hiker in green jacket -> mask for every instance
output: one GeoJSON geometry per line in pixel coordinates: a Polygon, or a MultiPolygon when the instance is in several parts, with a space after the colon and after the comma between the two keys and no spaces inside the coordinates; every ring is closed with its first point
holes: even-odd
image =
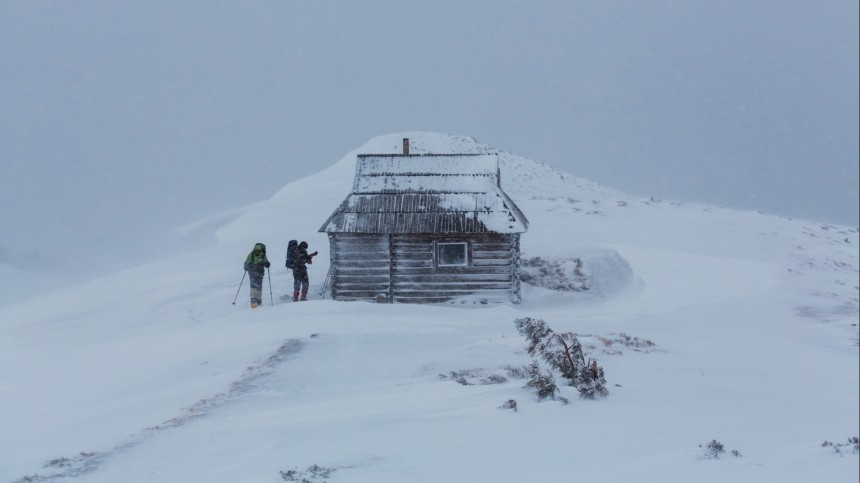
{"type": "Polygon", "coordinates": [[[266,256],[266,249],[264,243],[256,243],[253,249],[246,258],[244,265],[244,269],[248,273],[250,282],[250,300],[252,309],[262,305],[262,288],[265,269],[271,266],[266,256]]]}

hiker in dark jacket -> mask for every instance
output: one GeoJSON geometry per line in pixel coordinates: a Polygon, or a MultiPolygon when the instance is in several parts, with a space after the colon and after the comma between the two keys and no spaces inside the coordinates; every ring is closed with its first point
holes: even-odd
{"type": "Polygon", "coordinates": [[[270,263],[267,259],[265,245],[261,243],[257,243],[246,258],[244,265],[244,270],[248,273],[250,282],[250,297],[251,307],[255,308],[262,304],[262,287],[264,274],[266,268],[270,267],[270,263]]]}
{"type": "Polygon", "coordinates": [[[309,278],[306,265],[312,263],[312,259],[319,253],[316,251],[309,255],[307,251],[308,246],[307,242],[301,241],[295,249],[293,261],[293,268],[294,286],[293,301],[306,301],[309,284],[309,278]],[[301,291],[301,298],[299,299],[300,289],[301,291]]]}

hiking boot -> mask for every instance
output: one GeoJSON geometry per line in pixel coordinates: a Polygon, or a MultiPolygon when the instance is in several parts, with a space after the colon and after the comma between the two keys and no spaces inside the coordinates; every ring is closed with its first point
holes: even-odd
{"type": "Polygon", "coordinates": [[[251,302],[251,308],[254,309],[252,308],[257,308],[259,305],[257,303],[253,302],[251,302]]]}

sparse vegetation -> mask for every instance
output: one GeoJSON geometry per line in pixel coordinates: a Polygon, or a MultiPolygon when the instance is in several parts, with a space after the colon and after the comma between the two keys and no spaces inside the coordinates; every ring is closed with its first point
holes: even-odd
{"type": "Polygon", "coordinates": [[[285,471],[280,471],[280,476],[284,481],[302,483],[326,483],[325,478],[329,478],[336,469],[323,467],[316,464],[314,464],[302,471],[295,468],[285,471]]]}
{"type": "Polygon", "coordinates": [[[501,375],[493,374],[483,377],[481,369],[466,369],[468,370],[452,371],[447,374],[439,374],[439,378],[443,380],[453,380],[458,383],[465,386],[474,385],[484,385],[501,384],[506,382],[509,380],[501,375]]]}
{"type": "Polygon", "coordinates": [[[55,479],[69,477],[70,475],[79,474],[92,468],[92,459],[99,455],[94,452],[81,452],[71,458],[65,457],[60,457],[51,459],[44,462],[42,467],[46,469],[51,468],[54,472],[45,475],[35,474],[24,476],[12,481],[11,483],[30,483],[46,481],[54,481],[55,479]]]}
{"type": "Polygon", "coordinates": [[[507,382],[506,378],[499,375],[493,374],[485,378],[481,379],[481,383],[486,385],[497,384],[501,384],[507,382]]]}
{"type": "Polygon", "coordinates": [[[68,458],[63,457],[61,458],[56,458],[48,461],[44,463],[43,468],[53,467],[68,467],[72,465],[72,461],[68,458]]]}
{"type": "Polygon", "coordinates": [[[506,372],[509,378],[522,380],[528,377],[529,366],[524,366],[514,367],[509,365],[505,367],[506,372]]]}
{"type": "Polygon", "coordinates": [[[617,343],[629,348],[633,348],[634,350],[649,349],[653,348],[655,345],[652,341],[638,337],[630,336],[624,332],[616,334],[610,334],[610,338],[595,336],[608,347],[610,347],[617,343]]]}
{"type": "Polygon", "coordinates": [[[844,453],[850,450],[851,454],[856,454],[860,453],[860,438],[856,437],[849,437],[846,443],[834,443],[829,441],[825,441],[822,443],[822,447],[829,447],[833,449],[833,452],[843,457],[844,453]]]}

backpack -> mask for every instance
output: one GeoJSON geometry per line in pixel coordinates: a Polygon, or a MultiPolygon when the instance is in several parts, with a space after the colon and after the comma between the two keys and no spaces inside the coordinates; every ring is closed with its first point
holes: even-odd
{"type": "Polygon", "coordinates": [[[293,265],[295,256],[295,251],[298,244],[297,240],[290,240],[288,243],[287,249],[286,262],[285,266],[289,269],[293,269],[293,265]]]}

